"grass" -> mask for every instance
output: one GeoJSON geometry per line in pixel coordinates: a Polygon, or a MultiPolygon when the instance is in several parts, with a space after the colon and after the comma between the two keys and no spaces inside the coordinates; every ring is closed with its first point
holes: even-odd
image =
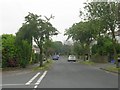
{"type": "MultiPolygon", "coordinates": [[[[113,72],[118,73],[120,74],[120,67],[118,68],[117,68],[114,66],[110,66],[102,69],[109,71],[109,72],[113,72]]],[[[83,64],[90,65],[95,65],[95,63],[91,61],[82,61],[79,63],[83,64]]]]}
{"type": "Polygon", "coordinates": [[[109,67],[105,68],[105,69],[112,72],[117,72],[117,74],[120,70],[120,68],[112,67],[109,67]]]}
{"type": "Polygon", "coordinates": [[[83,61],[79,63],[89,65],[94,65],[95,63],[91,61],[83,61]]]}
{"type": "MultiPolygon", "coordinates": [[[[49,60],[45,62],[42,67],[36,66],[31,68],[32,71],[41,70],[45,70],[49,69],[50,65],[51,67],[52,61],[53,60],[49,60]]],[[[20,70],[24,69],[24,68],[18,67],[8,67],[4,68],[1,68],[2,71],[13,71],[20,70]]],[[[27,67],[25,68],[26,69],[27,69],[27,67]]]]}
{"type": "Polygon", "coordinates": [[[5,67],[7,68],[2,68],[2,71],[13,71],[23,69],[19,67],[5,67]]]}
{"type": "Polygon", "coordinates": [[[50,67],[53,61],[51,60],[49,60],[45,62],[42,67],[38,67],[40,66],[33,68],[33,71],[42,70],[48,70],[50,67]]]}

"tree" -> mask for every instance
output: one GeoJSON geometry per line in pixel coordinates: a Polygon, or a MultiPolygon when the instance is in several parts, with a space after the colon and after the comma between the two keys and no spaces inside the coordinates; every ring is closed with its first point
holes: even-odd
{"type": "Polygon", "coordinates": [[[84,54],[82,52],[82,48],[80,43],[79,42],[75,42],[73,46],[74,47],[74,51],[76,54],[79,60],[81,54],[84,54]]]}
{"type": "Polygon", "coordinates": [[[88,54],[89,57],[90,55],[90,45],[94,38],[95,39],[97,37],[97,33],[99,32],[95,31],[96,28],[92,28],[94,27],[93,23],[95,22],[92,21],[88,21],[84,22],[80,22],[75,24],[73,24],[73,26],[66,30],[65,36],[66,35],[68,35],[68,39],[71,38],[72,38],[74,42],[78,42],[76,43],[75,44],[76,47],[77,43],[81,44],[82,48],[83,46],[85,50],[84,49],[84,54],[88,54]]]}
{"type": "Polygon", "coordinates": [[[115,32],[116,28],[120,25],[119,21],[119,17],[118,12],[119,14],[119,9],[118,9],[120,4],[119,4],[115,2],[89,2],[91,3],[86,3],[85,10],[87,10],[86,17],[87,15],[87,20],[99,20],[103,22],[101,24],[100,22],[101,29],[100,29],[103,33],[104,34],[108,32],[111,32],[112,40],[112,42],[114,46],[113,45],[114,54],[114,58],[116,61],[116,67],[118,67],[117,53],[116,51],[115,44],[116,46],[115,32]]]}
{"type": "MultiPolygon", "coordinates": [[[[2,59],[2,35],[0,35],[0,58],[2,61],[1,57],[2,59]]],[[[0,60],[0,62],[1,62],[1,61],[0,60]]]]}
{"type": "Polygon", "coordinates": [[[67,55],[67,57],[70,53],[71,55],[71,49],[72,45],[64,44],[62,47],[62,53],[60,54],[65,55],[67,55]]]}
{"type": "Polygon", "coordinates": [[[105,37],[102,36],[98,38],[97,43],[96,45],[93,45],[92,49],[92,53],[95,54],[104,55],[113,54],[114,53],[113,50],[113,46],[112,39],[106,36],[106,37],[105,37]]]}
{"type": "Polygon", "coordinates": [[[55,29],[49,21],[52,17],[53,19],[52,15],[50,18],[45,18],[48,20],[43,20],[41,17],[41,15],[39,16],[35,14],[31,13],[28,13],[30,14],[26,16],[25,19],[26,23],[24,24],[27,24],[29,28],[32,32],[32,35],[35,42],[39,48],[40,50],[40,59],[39,57],[40,61],[40,68],[43,64],[43,55],[42,57],[43,53],[43,48],[45,41],[49,39],[50,36],[55,35],[58,33],[56,29],[56,27],[55,29]]]}
{"type": "Polygon", "coordinates": [[[26,67],[26,66],[28,63],[29,62],[33,59],[31,58],[32,56],[32,52],[33,54],[32,49],[32,33],[33,33],[28,24],[24,23],[23,24],[20,28],[18,32],[16,34],[16,38],[15,43],[17,47],[18,49],[19,47],[19,51],[17,52],[19,52],[20,66],[25,67],[26,67]],[[28,50],[27,52],[24,53],[29,53],[24,55],[23,56],[23,51],[26,51],[23,47],[25,47],[30,50],[28,50]],[[27,58],[25,61],[24,57],[28,57],[27,58]],[[27,46],[26,45],[27,43],[27,46]],[[29,61],[26,61],[27,60],[29,61]]]}
{"type": "Polygon", "coordinates": [[[57,54],[62,53],[62,49],[63,45],[61,41],[55,41],[53,42],[54,54],[57,54]]]}

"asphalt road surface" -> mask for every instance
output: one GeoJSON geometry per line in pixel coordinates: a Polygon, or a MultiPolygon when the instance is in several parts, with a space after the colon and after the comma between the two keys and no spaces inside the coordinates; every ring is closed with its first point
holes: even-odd
{"type": "Polygon", "coordinates": [[[2,82],[2,87],[5,88],[118,88],[118,76],[115,74],[109,73],[92,66],[85,65],[77,63],[71,62],[67,62],[67,58],[63,57],[60,57],[60,60],[56,61],[53,62],[53,64],[49,70],[45,71],[35,71],[37,72],[29,71],[23,71],[15,73],[15,72],[8,74],[10,73],[3,73],[2,82]]]}

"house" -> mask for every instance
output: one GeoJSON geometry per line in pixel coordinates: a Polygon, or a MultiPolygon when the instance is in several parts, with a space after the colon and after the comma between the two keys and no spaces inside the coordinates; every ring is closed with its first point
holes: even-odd
{"type": "Polygon", "coordinates": [[[40,51],[40,49],[36,46],[34,44],[32,48],[34,53],[39,53],[40,51]]]}
{"type": "Polygon", "coordinates": [[[118,42],[119,44],[120,42],[120,30],[119,30],[115,32],[116,39],[118,42]]]}

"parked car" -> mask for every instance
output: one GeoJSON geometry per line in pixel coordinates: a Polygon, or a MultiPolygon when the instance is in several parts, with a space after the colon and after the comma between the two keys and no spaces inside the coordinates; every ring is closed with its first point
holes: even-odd
{"type": "Polygon", "coordinates": [[[59,59],[59,57],[61,56],[57,55],[58,59],[59,59]]]}
{"type": "Polygon", "coordinates": [[[54,60],[58,60],[59,58],[59,56],[57,55],[53,55],[52,58],[54,60]]]}
{"type": "Polygon", "coordinates": [[[69,55],[68,60],[68,62],[72,61],[76,62],[76,58],[75,55],[69,55]]]}

